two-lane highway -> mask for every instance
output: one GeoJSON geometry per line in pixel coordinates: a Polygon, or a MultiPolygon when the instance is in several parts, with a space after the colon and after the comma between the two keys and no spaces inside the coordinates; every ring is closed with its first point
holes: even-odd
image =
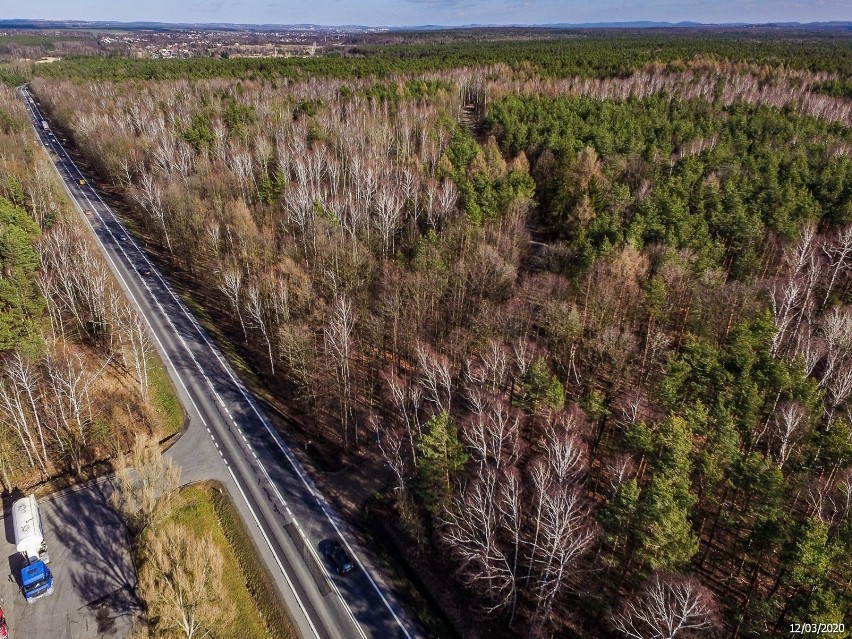
{"type": "Polygon", "coordinates": [[[116,277],[148,323],[156,345],[165,363],[189,418],[188,430],[203,429],[216,450],[227,472],[226,485],[304,637],[337,639],[419,637],[424,634],[391,595],[380,574],[365,561],[367,556],[343,520],[325,500],[254,399],[197,320],[91,184],[44,121],[39,106],[26,86],[19,89],[32,119],[34,128],[73,200],[83,210],[88,210],[87,220],[116,277]],[[356,562],[355,571],[338,577],[317,550],[320,540],[339,539],[356,562]]]}

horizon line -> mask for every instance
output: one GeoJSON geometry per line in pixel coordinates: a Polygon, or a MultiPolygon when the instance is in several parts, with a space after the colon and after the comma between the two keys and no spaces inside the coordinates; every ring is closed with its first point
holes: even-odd
{"type": "Polygon", "coordinates": [[[90,25],[152,25],[186,27],[241,27],[245,28],[258,27],[306,27],[330,29],[334,28],[395,30],[416,29],[448,30],[470,28],[528,28],[537,29],[604,28],[638,28],[671,27],[690,28],[713,27],[760,27],[785,26],[796,27],[819,26],[852,27],[852,20],[834,20],[805,22],[797,21],[749,22],[748,21],[711,23],[686,20],[674,22],[655,20],[618,20],[574,23],[564,22],[536,23],[490,23],[442,24],[377,25],[361,24],[329,24],[306,22],[297,23],[233,22],[171,22],[156,20],[93,20],[46,18],[1,18],[0,25],[11,26],[12,23],[35,23],[90,25]]]}

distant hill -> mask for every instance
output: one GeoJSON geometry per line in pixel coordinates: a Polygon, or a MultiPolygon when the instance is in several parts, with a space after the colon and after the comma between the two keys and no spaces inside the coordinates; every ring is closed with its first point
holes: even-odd
{"type": "Polygon", "coordinates": [[[597,22],[585,23],[553,23],[526,25],[522,24],[473,24],[452,26],[432,24],[397,27],[374,27],[362,25],[274,24],[198,23],[172,23],[139,21],[131,22],[19,19],[1,19],[0,29],[76,29],[182,31],[186,30],[233,31],[250,31],[265,32],[276,31],[337,32],[362,33],[394,31],[427,31],[510,28],[545,29],[617,29],[714,28],[746,28],[767,27],[772,28],[852,30],[852,22],[846,21],[799,23],[789,22],[756,24],[748,23],[722,23],[716,24],[687,21],[676,22],[652,21],[597,22]]]}
{"type": "MultiPolygon", "coordinates": [[[[582,23],[563,23],[540,25],[549,28],[656,28],[679,27],[703,27],[708,25],[701,23],[689,21],[684,21],[675,23],[669,22],[647,21],[629,21],[625,22],[604,22],[582,23]]],[[[713,25],[711,26],[733,26],[732,25],[713,25]]],[[[745,23],[738,23],[738,27],[745,23]]]]}
{"type": "Polygon", "coordinates": [[[702,23],[690,21],[673,22],[657,21],[625,21],[620,22],[560,23],[549,23],[525,25],[521,24],[472,24],[452,26],[434,25],[419,25],[403,27],[392,27],[388,30],[425,31],[470,29],[487,28],[526,28],[559,29],[649,29],[674,28],[729,28],[770,27],[820,29],[852,29],[852,22],[839,21],[802,23],[796,22],[770,23],[747,23],[743,22],[725,23],[702,23]]]}
{"type": "Polygon", "coordinates": [[[706,26],[700,23],[690,22],[681,22],[677,23],[646,21],[635,21],[633,22],[607,22],[585,23],[549,23],[528,25],[516,24],[499,25],[495,24],[473,24],[453,26],[431,25],[421,25],[402,27],[392,27],[391,30],[425,31],[459,29],[517,27],[551,29],[577,29],[600,28],[652,28],[675,27],[706,26]]]}

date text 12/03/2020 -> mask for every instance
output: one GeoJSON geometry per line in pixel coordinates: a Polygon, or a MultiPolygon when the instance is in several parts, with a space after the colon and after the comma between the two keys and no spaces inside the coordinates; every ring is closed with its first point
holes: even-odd
{"type": "Polygon", "coordinates": [[[794,623],[789,625],[791,634],[837,634],[845,632],[845,623],[794,623]]]}

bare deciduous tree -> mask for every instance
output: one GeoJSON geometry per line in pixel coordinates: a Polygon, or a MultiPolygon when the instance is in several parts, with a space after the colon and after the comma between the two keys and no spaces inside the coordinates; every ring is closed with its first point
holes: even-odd
{"type": "Polygon", "coordinates": [[[586,470],[586,453],[585,446],[574,434],[569,432],[567,428],[549,424],[545,429],[542,443],[549,466],[557,482],[562,483],[575,480],[586,470]]]}
{"type": "Polygon", "coordinates": [[[485,608],[491,613],[510,604],[515,598],[515,575],[512,570],[511,559],[502,550],[497,540],[498,524],[497,518],[498,514],[488,486],[495,484],[496,478],[486,481],[474,480],[468,484],[462,495],[456,498],[452,508],[447,512],[443,532],[444,540],[461,562],[463,579],[484,593],[487,601],[485,608]]]}
{"type": "Polygon", "coordinates": [[[376,435],[378,447],[388,468],[392,471],[396,482],[394,489],[398,505],[401,506],[407,497],[408,484],[410,472],[407,461],[410,452],[405,450],[406,444],[400,430],[385,425],[374,413],[370,418],[370,424],[376,435]]]}
{"type": "Polygon", "coordinates": [[[141,534],[152,524],[168,516],[177,499],[177,490],[180,480],[180,469],[172,461],[161,454],[157,442],[152,436],[137,436],[129,456],[119,457],[115,463],[116,488],[111,498],[113,505],[123,516],[130,530],[135,534],[141,534]]]}
{"type": "Polygon", "coordinates": [[[497,471],[502,471],[506,465],[514,463],[518,454],[518,435],[520,420],[519,413],[506,407],[500,398],[494,397],[485,398],[478,391],[473,390],[470,395],[471,402],[473,409],[471,419],[465,424],[464,434],[473,452],[473,457],[480,463],[480,470],[488,463],[497,471]]]}
{"type": "MultiPolygon", "coordinates": [[[[331,354],[334,365],[340,402],[340,415],[341,435],[345,447],[349,446],[349,433],[350,425],[354,425],[353,414],[353,381],[351,371],[351,362],[353,343],[354,313],[351,302],[345,294],[340,294],[336,301],[325,329],[325,341],[327,350],[331,354]]],[[[354,432],[356,446],[358,439],[357,425],[354,432]]]]}
{"type": "Polygon", "coordinates": [[[444,179],[438,192],[438,196],[441,218],[444,219],[453,211],[456,205],[458,196],[458,190],[453,182],[444,179]]]}
{"type": "Polygon", "coordinates": [[[137,311],[121,298],[114,315],[120,331],[124,334],[130,346],[131,354],[131,362],[139,387],[140,398],[144,401],[148,400],[149,386],[149,361],[154,352],[145,321],[137,311]]]}
{"type": "Polygon", "coordinates": [[[696,578],[659,574],[654,575],[638,594],[624,603],[623,607],[613,618],[613,626],[624,636],[634,639],[684,639],[689,637],[708,636],[716,626],[717,605],[713,596],[696,578]]]}
{"type": "Polygon", "coordinates": [[[148,613],[160,635],[176,635],[190,639],[198,639],[209,636],[229,623],[236,614],[236,609],[222,579],[224,564],[222,554],[215,546],[210,533],[198,538],[185,526],[168,523],[151,534],[145,549],[145,560],[139,574],[139,593],[147,603],[148,613]]]}
{"type": "Polygon", "coordinates": [[[44,362],[45,379],[52,396],[52,401],[47,403],[48,428],[53,432],[63,454],[73,466],[77,473],[81,473],[85,455],[88,453],[89,438],[94,419],[91,391],[93,385],[109,362],[108,358],[95,373],[90,371],[79,354],[64,350],[56,353],[50,353],[44,362]]]}
{"type": "Polygon", "coordinates": [[[225,269],[222,274],[222,278],[219,284],[219,288],[229,301],[234,309],[240,323],[245,341],[247,341],[247,332],[244,320],[242,315],[240,295],[241,295],[243,278],[242,271],[237,267],[232,266],[225,269]]]}
{"type": "MultiPolygon", "coordinates": [[[[496,506],[500,513],[504,530],[508,538],[508,542],[511,546],[511,574],[517,576],[521,557],[523,525],[523,500],[521,477],[515,468],[510,468],[504,473],[500,483],[500,488],[496,497],[496,506]]],[[[509,625],[511,625],[515,615],[518,597],[517,587],[515,588],[510,606],[510,614],[509,625]]]]}
{"type": "Polygon", "coordinates": [[[419,344],[416,351],[421,373],[420,382],[424,390],[424,396],[435,405],[437,412],[446,411],[450,409],[452,397],[452,375],[449,361],[445,356],[437,354],[424,344],[419,344]]]}
{"type": "Polygon", "coordinates": [[[801,404],[794,402],[784,402],[775,413],[771,428],[771,440],[773,457],[779,467],[783,467],[804,435],[804,428],[807,422],[807,411],[801,404]]]}
{"type": "Polygon", "coordinates": [[[539,524],[541,541],[532,557],[532,562],[536,567],[536,617],[545,622],[549,617],[555,601],[568,582],[576,582],[576,578],[585,567],[580,560],[597,540],[598,531],[591,517],[590,506],[580,490],[559,485],[546,492],[541,498],[542,507],[540,511],[541,520],[539,524]]]}
{"type": "Polygon", "coordinates": [[[412,464],[415,468],[417,464],[414,429],[416,428],[416,438],[422,437],[422,428],[417,416],[417,405],[416,398],[409,392],[417,387],[407,389],[403,380],[393,373],[388,373],[385,378],[393,405],[396,409],[398,420],[404,424],[407,434],[412,464]]]}
{"type": "Polygon", "coordinates": [[[158,223],[162,230],[163,234],[163,238],[170,253],[172,252],[172,245],[166,222],[166,210],[163,198],[163,191],[160,185],[156,182],[152,173],[144,170],[140,170],[139,177],[139,191],[136,198],[143,209],[158,223]]]}
{"type": "Polygon", "coordinates": [[[9,360],[4,369],[0,370],[0,415],[5,413],[9,423],[15,428],[32,466],[38,465],[44,477],[47,473],[48,453],[41,414],[43,409],[40,375],[35,366],[17,351],[9,360]]]}
{"type": "Polygon", "coordinates": [[[848,226],[839,230],[833,240],[823,242],[822,246],[822,250],[828,259],[831,273],[822,304],[823,308],[827,305],[838,275],[852,264],[852,226],[848,226]]]}
{"type": "Polygon", "coordinates": [[[394,253],[394,237],[400,222],[402,211],[402,203],[394,190],[386,187],[380,190],[376,199],[376,210],[374,222],[382,242],[382,256],[394,253]]]}
{"type": "Polygon", "coordinates": [[[275,375],[273,348],[271,339],[272,329],[268,311],[268,306],[261,290],[255,284],[249,285],[247,296],[247,309],[254,326],[260,331],[266,345],[271,374],[275,375]]]}

